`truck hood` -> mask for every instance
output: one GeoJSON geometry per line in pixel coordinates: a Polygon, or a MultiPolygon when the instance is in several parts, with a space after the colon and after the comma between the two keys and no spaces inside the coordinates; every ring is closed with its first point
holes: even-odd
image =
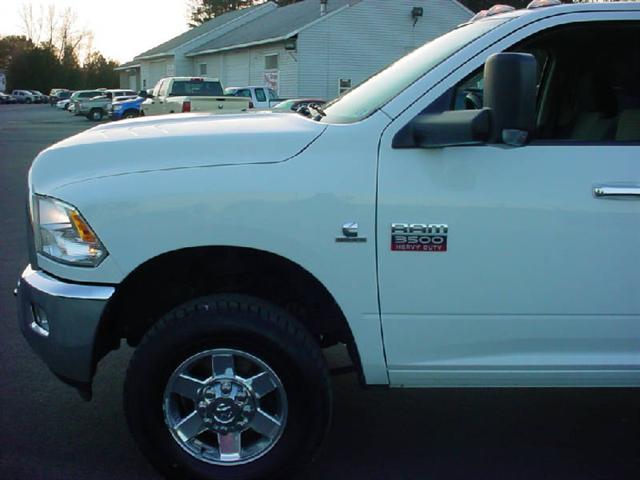
{"type": "Polygon", "coordinates": [[[140,106],[145,99],[141,97],[137,97],[137,98],[128,99],[124,100],[113,101],[112,104],[113,107],[118,106],[140,106]]]}
{"type": "Polygon", "coordinates": [[[41,152],[35,159],[30,172],[30,181],[34,192],[49,195],[62,186],[95,178],[159,170],[282,162],[295,156],[322,134],[327,126],[295,114],[244,113],[235,115],[179,114],[141,118],[101,125],[66,139],[41,152]]]}

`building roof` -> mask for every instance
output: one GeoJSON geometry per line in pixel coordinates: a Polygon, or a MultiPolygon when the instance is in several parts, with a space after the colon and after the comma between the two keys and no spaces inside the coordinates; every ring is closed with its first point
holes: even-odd
{"type": "Polygon", "coordinates": [[[138,60],[134,60],[122,64],[115,68],[114,70],[118,71],[119,70],[126,70],[132,68],[140,67],[140,64],[138,60]]]}
{"type": "Polygon", "coordinates": [[[250,12],[262,8],[273,8],[275,5],[270,2],[240,10],[232,11],[216,17],[173,38],[161,44],[134,57],[136,59],[140,59],[157,56],[171,55],[173,50],[183,45],[215,30],[236,20],[250,12]]]}
{"type": "MultiPolygon", "coordinates": [[[[270,12],[239,26],[239,27],[188,52],[186,56],[191,56],[221,50],[285,39],[297,34],[299,30],[322,18],[319,0],[305,0],[292,4],[274,9],[270,12]]],[[[333,13],[348,5],[357,3],[362,0],[328,0],[327,9],[325,16],[333,13]]]]}

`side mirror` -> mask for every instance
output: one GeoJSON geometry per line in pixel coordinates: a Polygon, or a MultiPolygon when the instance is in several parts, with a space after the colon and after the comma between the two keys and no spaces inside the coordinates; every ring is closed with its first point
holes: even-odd
{"type": "Polygon", "coordinates": [[[475,110],[453,110],[435,114],[420,114],[396,134],[392,144],[393,148],[432,148],[490,143],[502,143],[514,146],[522,146],[532,137],[535,127],[536,84],[537,63],[533,55],[520,53],[498,53],[489,57],[485,63],[484,80],[484,108],[475,110]]]}
{"type": "Polygon", "coordinates": [[[532,54],[506,52],[492,55],[486,60],[484,75],[484,106],[490,109],[492,125],[490,143],[503,143],[515,146],[521,146],[531,139],[535,129],[537,60],[532,54]]]}
{"type": "Polygon", "coordinates": [[[153,96],[145,90],[141,90],[138,92],[138,96],[144,98],[150,98],[153,96]]]}
{"type": "Polygon", "coordinates": [[[479,110],[446,111],[438,114],[423,114],[416,117],[395,136],[392,144],[393,148],[435,148],[449,146],[455,146],[481,144],[486,142],[490,137],[491,117],[489,109],[484,108],[479,110]]]}
{"type": "Polygon", "coordinates": [[[312,115],[309,109],[309,106],[307,105],[302,105],[295,110],[295,112],[302,115],[306,117],[311,117],[312,115]]]}

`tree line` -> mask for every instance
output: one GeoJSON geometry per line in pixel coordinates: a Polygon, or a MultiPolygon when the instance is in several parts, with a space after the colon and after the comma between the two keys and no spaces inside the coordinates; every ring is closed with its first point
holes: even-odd
{"type": "Polygon", "coordinates": [[[109,88],[117,87],[120,79],[114,69],[119,62],[107,59],[100,53],[92,49],[92,36],[91,32],[78,26],[77,18],[71,8],[58,13],[53,5],[35,12],[31,4],[24,4],[20,12],[23,35],[0,36],[0,70],[4,70],[7,80],[7,92],[16,89],[32,89],[47,93],[53,88],[68,88],[73,90],[104,87],[109,88]]]}

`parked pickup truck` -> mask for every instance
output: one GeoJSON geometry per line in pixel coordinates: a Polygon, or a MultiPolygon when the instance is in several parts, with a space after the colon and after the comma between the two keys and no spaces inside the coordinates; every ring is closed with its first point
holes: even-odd
{"type": "Polygon", "coordinates": [[[222,85],[218,79],[202,77],[168,77],[160,80],[155,86],[152,94],[142,104],[142,111],[145,116],[185,112],[204,112],[225,114],[246,111],[249,107],[249,99],[228,96],[224,96],[222,85]]]}
{"type": "MultiPolygon", "coordinates": [[[[125,340],[136,349],[126,373],[123,402],[130,429],[150,461],[167,477],[210,479],[275,479],[310,461],[326,436],[332,412],[330,375],[322,348],[344,343],[363,384],[396,387],[640,387],[640,91],[636,82],[640,64],[640,3],[568,4],[537,0],[524,10],[498,6],[419,48],[327,106],[309,106],[310,115],[266,113],[208,116],[187,114],[100,125],[40,152],[29,171],[30,263],[16,288],[21,328],[28,341],[56,375],[90,398],[92,379],[102,357],[125,340]]],[[[402,450],[400,431],[389,455],[402,450]]]]}
{"type": "Polygon", "coordinates": [[[130,98],[128,97],[121,100],[119,99],[114,100],[111,104],[107,106],[107,112],[111,120],[116,120],[134,118],[140,116],[141,106],[146,97],[146,92],[139,92],[142,94],[134,98],[130,98]]]}
{"type": "Polygon", "coordinates": [[[250,99],[250,108],[263,109],[269,109],[285,100],[286,99],[280,99],[275,91],[269,88],[260,86],[247,86],[245,87],[227,87],[224,91],[226,95],[248,98],[250,99]]]}
{"type": "Polygon", "coordinates": [[[78,115],[79,103],[95,97],[104,95],[104,89],[98,89],[94,90],[81,90],[73,92],[69,99],[69,105],[67,109],[69,112],[78,115]]]}
{"type": "Polygon", "coordinates": [[[131,90],[105,90],[101,96],[80,100],[77,107],[77,113],[85,116],[90,120],[95,121],[99,121],[108,115],[107,107],[115,100],[135,99],[138,95],[131,90]]]}

